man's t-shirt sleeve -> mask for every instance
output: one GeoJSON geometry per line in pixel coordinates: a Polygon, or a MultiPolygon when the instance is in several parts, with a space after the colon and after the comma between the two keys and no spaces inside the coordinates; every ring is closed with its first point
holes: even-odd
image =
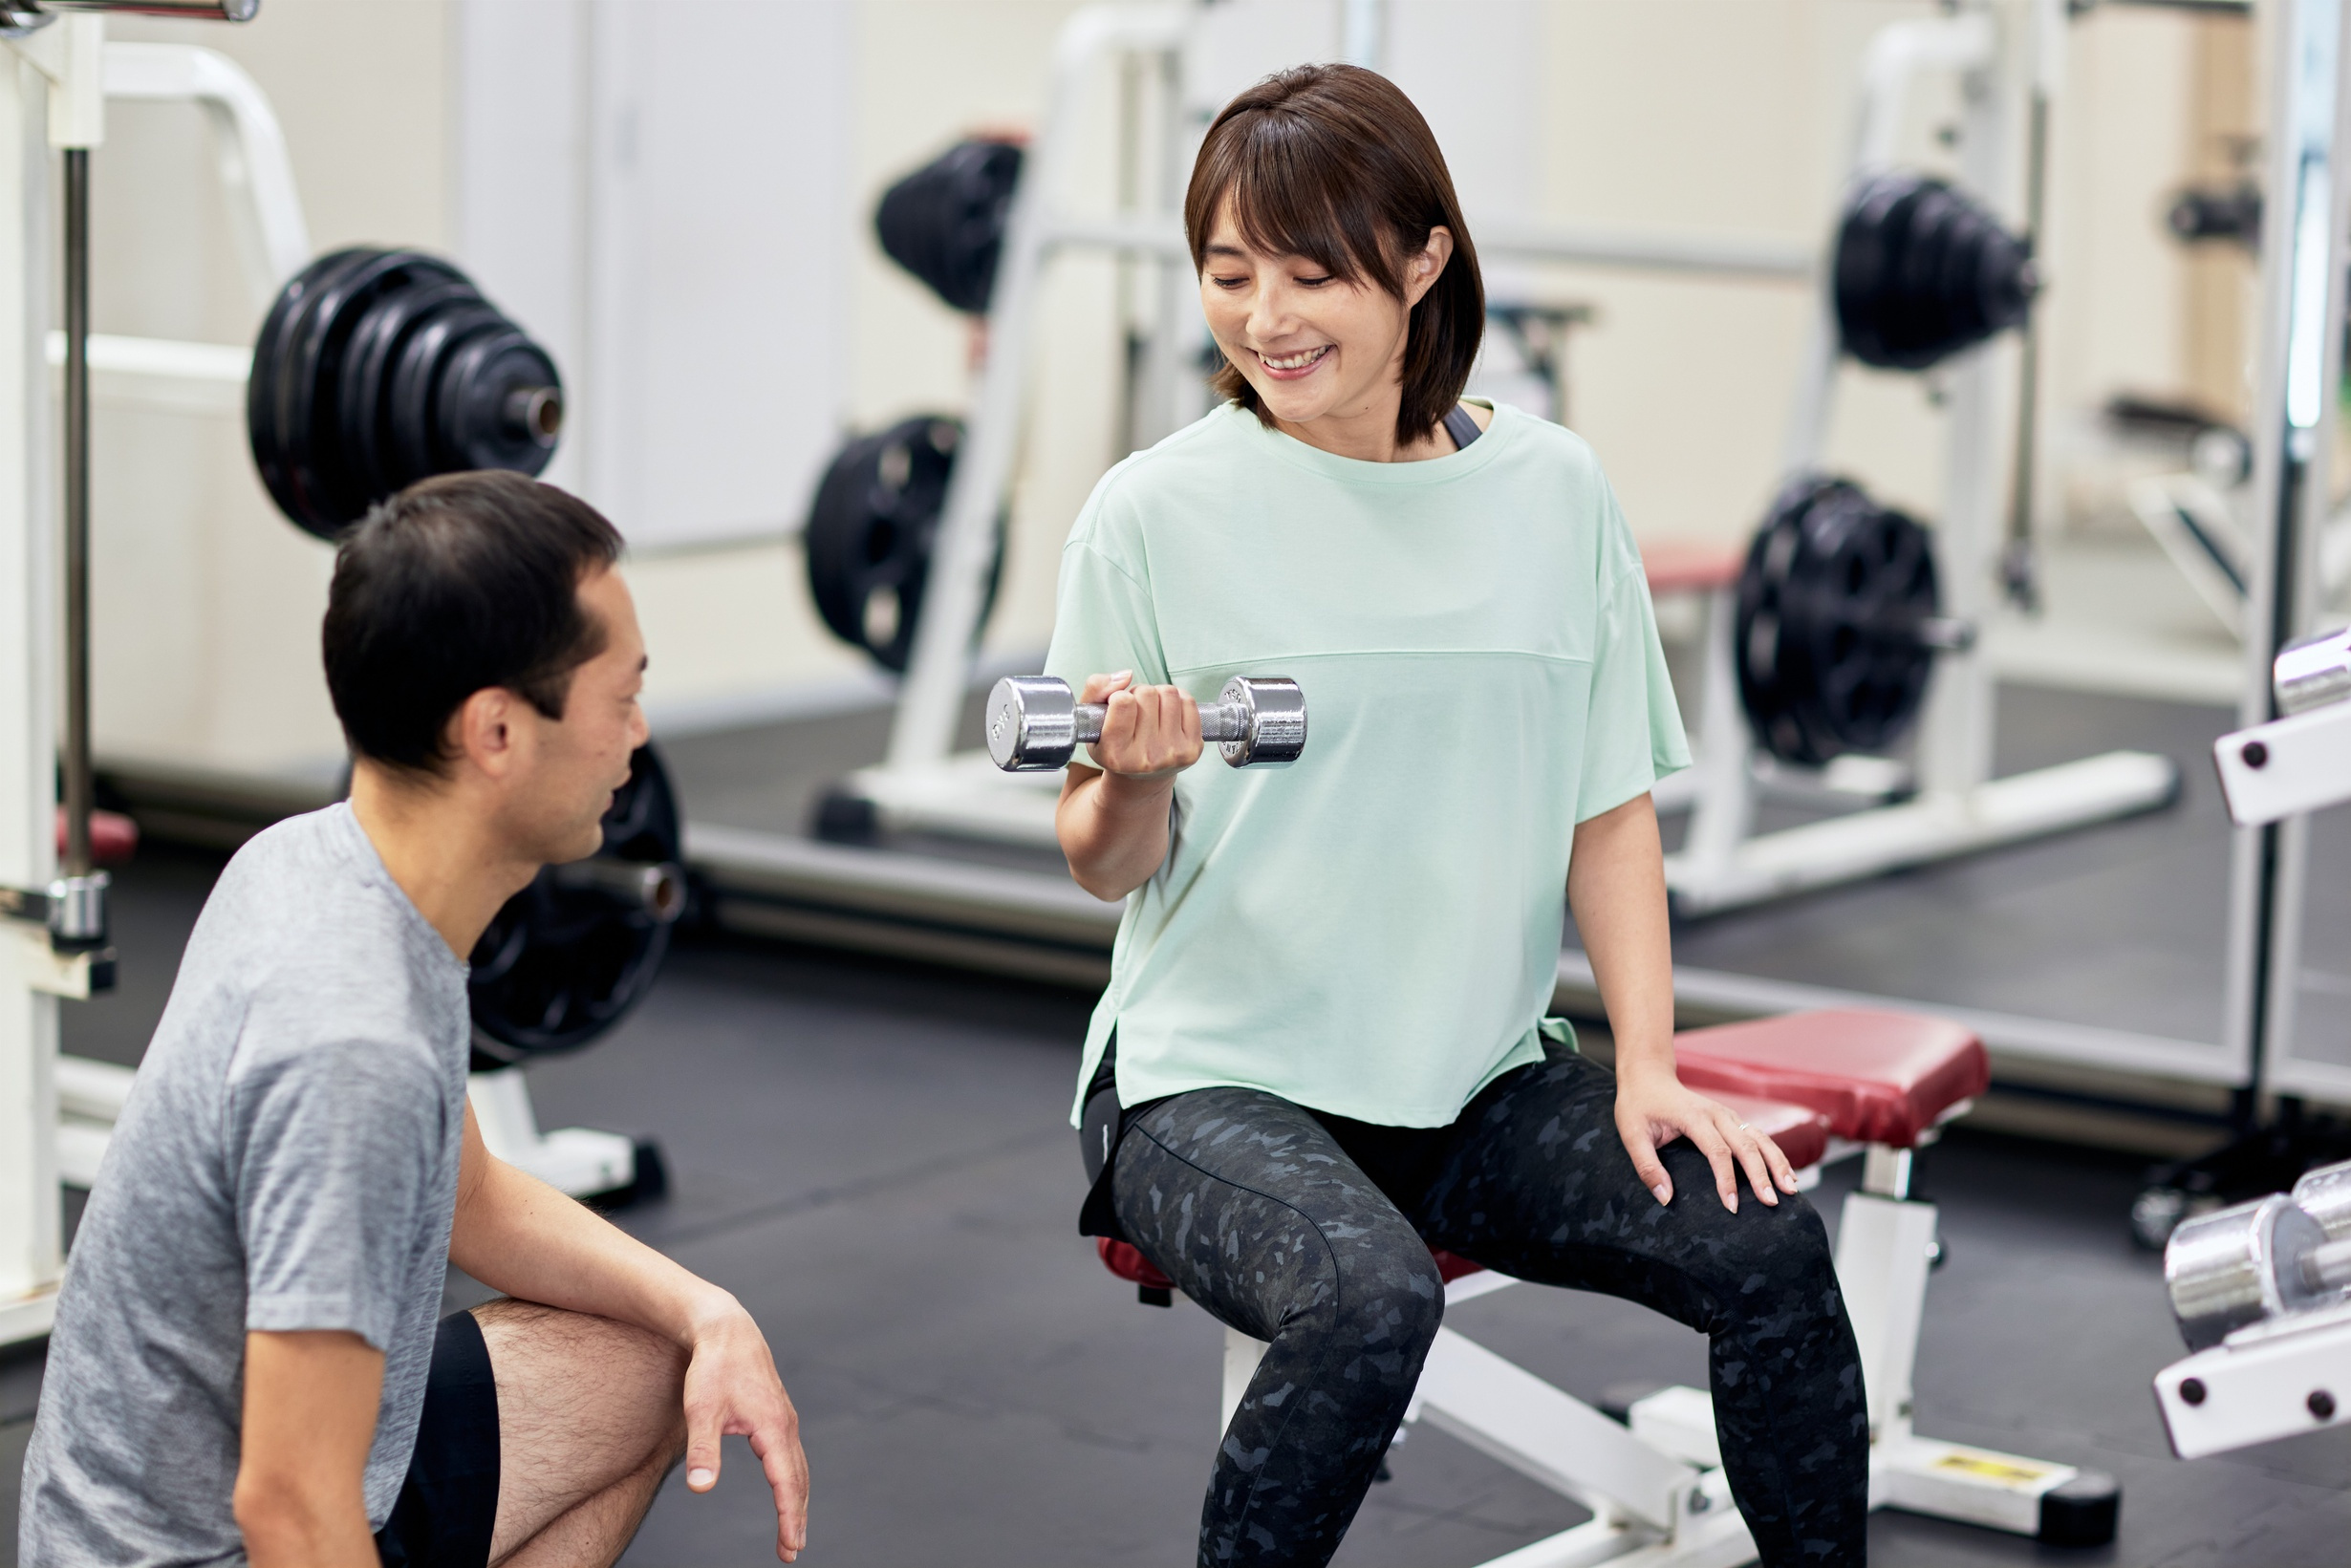
{"type": "Polygon", "coordinates": [[[421,1214],[432,1197],[443,1138],[442,1093],[431,1065],[412,1047],[357,1040],[313,1044],[248,1063],[230,1079],[228,1148],[248,1287],[246,1326],[248,1331],[346,1330],[380,1350],[388,1350],[412,1272],[421,1214]]]}
{"type": "Polygon", "coordinates": [[[1612,492],[1605,500],[1591,685],[1574,820],[1584,822],[1650,790],[1659,779],[1691,765],[1689,747],[1669,675],[1639,555],[1612,492]]]}

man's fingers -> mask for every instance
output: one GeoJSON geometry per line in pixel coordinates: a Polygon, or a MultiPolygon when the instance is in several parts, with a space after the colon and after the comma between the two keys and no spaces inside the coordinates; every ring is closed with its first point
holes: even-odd
{"type": "Polygon", "coordinates": [[[807,1544],[809,1476],[804,1451],[794,1429],[751,1434],[752,1448],[761,1460],[773,1493],[778,1518],[778,1558],[789,1563],[807,1544]]]}
{"type": "Polygon", "coordinates": [[[692,1492],[706,1493],[716,1485],[721,1466],[722,1413],[713,1407],[689,1403],[686,1409],[688,1442],[685,1462],[687,1485],[692,1492]]]}

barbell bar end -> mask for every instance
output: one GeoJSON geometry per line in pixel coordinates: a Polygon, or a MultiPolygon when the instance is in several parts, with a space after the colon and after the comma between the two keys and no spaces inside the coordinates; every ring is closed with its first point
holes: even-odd
{"type": "Polygon", "coordinates": [[[1940,653],[1964,653],[1973,650],[1978,635],[1977,628],[1971,622],[1952,617],[1928,616],[1918,623],[1917,633],[1920,646],[1940,653]]]}

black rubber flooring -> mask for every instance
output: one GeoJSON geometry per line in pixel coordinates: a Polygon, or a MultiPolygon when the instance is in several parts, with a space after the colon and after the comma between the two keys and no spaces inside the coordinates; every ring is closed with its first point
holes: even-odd
{"type": "MultiPolygon", "coordinates": [[[[684,946],[645,1005],[603,1044],[531,1070],[543,1120],[653,1133],[664,1143],[676,1183],[670,1199],[618,1216],[631,1229],[737,1293],[765,1324],[805,1419],[815,1484],[810,1564],[1186,1564],[1212,1441],[1219,1330],[1196,1309],[1150,1310],[1100,1269],[1072,1225],[1082,1173],[1065,1119],[1088,999],[1071,993],[801,950],[709,940],[684,946]]],[[[2140,1174],[2136,1161],[1961,1130],[1926,1157],[1921,1187],[1942,1203],[1950,1261],[1932,1286],[1917,1386],[1922,1431],[2111,1471],[2125,1485],[2122,1540],[2109,1551],[2065,1554],[1958,1525],[1881,1514],[1871,1531],[1876,1561],[1890,1564],[2340,1565],[2351,1535],[2351,1434],[2334,1433],[2189,1465],[2168,1457],[2147,1383],[2177,1353],[2155,1259],[2130,1248],[2120,1218],[2140,1174]]],[[[1394,1480],[1374,1490],[1340,1561],[1434,1568],[1477,1563],[1576,1520],[1573,1508],[1437,1432],[1422,1430],[1394,1454],[1394,1480]]],[[[1699,1381],[1703,1343],[1677,1324],[1607,1299],[1521,1287],[1462,1306],[1453,1324],[1587,1398],[1623,1380],[1699,1381]]],[[[121,876],[122,990],[66,1014],[69,1050],[135,1062],[213,863],[157,851],[121,876]]],[[[772,1561],[766,1497],[739,1441],[716,1493],[697,1499],[672,1484],[626,1560],[636,1565],[772,1561]]],[[[0,1357],[0,1562],[13,1550],[16,1473],[40,1382],[38,1351],[0,1357]]],[[[1841,1180],[1822,1200],[1833,1224],[1841,1180]]]]}

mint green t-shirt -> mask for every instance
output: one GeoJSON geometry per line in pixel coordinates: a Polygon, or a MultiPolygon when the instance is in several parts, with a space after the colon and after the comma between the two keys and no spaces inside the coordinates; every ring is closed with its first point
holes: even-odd
{"type": "Polygon", "coordinates": [[[1340,458],[1267,429],[1231,403],[1111,470],[1096,486],[1065,547],[1047,673],[1071,682],[1123,669],[1211,702],[1232,675],[1290,677],[1303,688],[1309,717],[1305,754],[1288,767],[1230,769],[1210,750],[1176,781],[1169,858],[1127,902],[1107,987],[1087,1038],[1080,1095],[1115,1028],[1118,1096],[1125,1105],[1207,1086],[1249,1085],[1309,1107],[1380,1125],[1442,1126],[1501,1071],[1542,1059],[1538,1027],[1555,985],[1574,825],[1638,796],[1690,761],[1635,545],[1595,457],[1572,432],[1505,407],[1467,449],[1427,462],[1378,463],[1340,458]]]}

